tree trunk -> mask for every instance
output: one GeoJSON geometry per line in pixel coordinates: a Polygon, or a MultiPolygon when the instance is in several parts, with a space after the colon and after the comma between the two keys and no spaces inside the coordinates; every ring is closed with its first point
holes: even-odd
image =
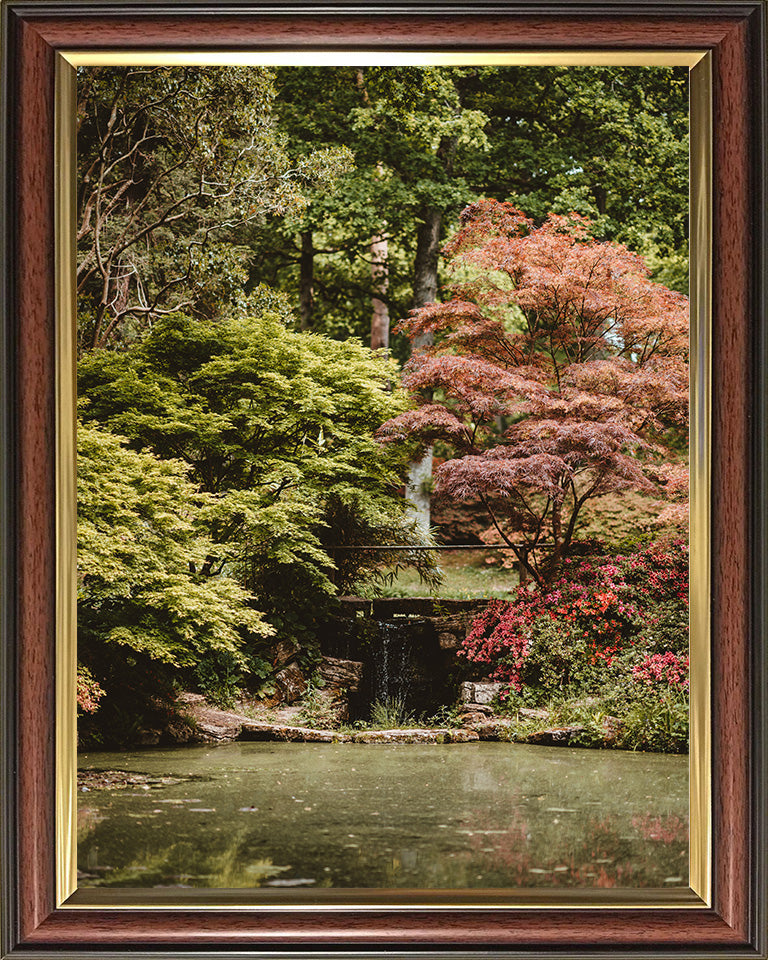
{"type": "MultiPolygon", "coordinates": [[[[422,220],[417,231],[417,245],[414,270],[413,309],[418,308],[436,300],[438,287],[438,262],[442,224],[442,210],[427,206],[422,213],[422,220]]],[[[422,458],[411,465],[406,483],[406,498],[413,504],[411,514],[426,531],[430,529],[431,515],[430,503],[432,480],[432,448],[430,445],[422,458]]],[[[414,338],[413,347],[418,348],[432,344],[431,334],[414,338]]]]}
{"type": "Polygon", "coordinates": [[[306,230],[301,233],[301,242],[299,296],[300,326],[301,330],[308,330],[312,328],[314,269],[314,256],[313,235],[311,230],[306,230]]]}
{"type": "Polygon", "coordinates": [[[417,231],[417,245],[414,270],[413,301],[412,305],[414,309],[436,300],[438,287],[438,277],[437,273],[442,223],[442,211],[428,206],[422,212],[423,219],[417,231]]]}
{"type": "Polygon", "coordinates": [[[390,320],[388,306],[385,299],[388,287],[388,242],[386,238],[379,235],[374,235],[370,243],[371,265],[371,274],[373,283],[370,349],[389,348],[390,320]]]}

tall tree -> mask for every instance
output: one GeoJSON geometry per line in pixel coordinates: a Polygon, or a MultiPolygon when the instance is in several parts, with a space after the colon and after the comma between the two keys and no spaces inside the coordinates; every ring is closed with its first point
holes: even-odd
{"type": "MultiPolygon", "coordinates": [[[[314,324],[334,336],[368,336],[367,318],[372,300],[377,324],[385,306],[395,318],[438,299],[441,279],[440,251],[446,230],[454,229],[460,208],[474,197],[491,195],[512,199],[542,220],[548,210],[588,214],[603,238],[624,240],[647,255],[659,276],[681,291],[687,290],[687,74],[673,69],[484,67],[480,68],[394,68],[287,70],[277,72],[277,109],[282,127],[303,152],[311,146],[343,142],[354,153],[357,168],[339,180],[336,191],[318,193],[305,214],[317,239],[311,275],[303,244],[299,255],[299,228],[281,219],[282,240],[272,231],[269,242],[281,252],[260,255],[260,269],[273,271],[254,276],[291,287],[290,260],[301,261],[301,290],[310,274],[317,285],[314,324]],[[368,261],[380,259],[380,246],[369,247],[371,234],[387,242],[387,298],[378,291],[376,262],[368,276],[368,261]]],[[[429,526],[431,455],[428,450],[412,467],[407,490],[424,526],[429,526]]],[[[396,335],[391,345],[395,356],[405,361],[409,350],[396,335]]]]}
{"type": "Polygon", "coordinates": [[[296,210],[304,204],[303,187],[312,180],[329,181],[347,160],[337,152],[309,153],[291,166],[272,118],[273,85],[271,72],[263,68],[82,68],[78,84],[78,254],[79,334],[81,348],[126,344],[161,315],[181,309],[193,315],[211,317],[233,306],[244,307],[243,227],[262,220],[266,214],[296,210]]]}
{"type": "MultiPolygon", "coordinates": [[[[339,337],[353,335],[368,343],[373,299],[392,316],[401,316],[416,303],[413,297],[429,297],[437,291],[438,256],[445,210],[454,216],[472,195],[455,164],[463,162],[474,151],[484,149],[482,114],[462,107],[456,82],[461,72],[440,68],[366,68],[286,68],[277,71],[275,108],[291,157],[299,157],[314,147],[346,146],[355,157],[355,167],[338,180],[334,190],[314,190],[309,206],[298,217],[272,218],[264,231],[254,230],[254,259],[251,282],[274,283],[288,290],[304,289],[305,267],[303,236],[310,229],[314,239],[314,292],[313,328],[339,337]],[[387,290],[380,284],[383,243],[387,244],[387,290]]],[[[404,359],[408,345],[402,341],[392,347],[404,359]]]]}
{"type": "Polygon", "coordinates": [[[482,195],[512,201],[540,223],[549,212],[565,214],[574,211],[591,219],[596,236],[623,243],[644,256],[652,269],[654,278],[687,294],[688,142],[688,73],[686,68],[640,67],[480,67],[473,90],[465,93],[466,101],[489,117],[486,132],[490,149],[482,158],[475,184],[482,195]]]}
{"type": "Polygon", "coordinates": [[[404,383],[420,403],[383,426],[381,436],[387,440],[441,440],[453,453],[436,473],[436,492],[458,501],[480,497],[500,538],[515,552],[522,567],[540,584],[554,577],[574,538],[581,509],[588,499],[625,488],[651,492],[662,482],[679,479],[680,464],[667,435],[686,430],[688,405],[688,315],[686,298],[650,280],[643,260],[620,245],[595,241],[582,218],[551,215],[540,227],[509,204],[490,200],[473,203],[462,215],[462,228],[447,246],[457,276],[451,299],[419,308],[401,325],[413,340],[432,335],[434,343],[415,352],[405,369],[404,383]]]}
{"type": "MultiPolygon", "coordinates": [[[[685,293],[687,287],[688,132],[687,71],[681,68],[539,68],[535,67],[381,68],[285,68],[277,71],[275,111],[293,159],[313,148],[344,144],[354,155],[355,167],[337,181],[335,190],[317,189],[300,217],[274,218],[253,233],[251,280],[274,284],[292,293],[298,289],[303,256],[302,232],[308,225],[314,236],[314,329],[339,337],[353,335],[367,341],[373,283],[370,271],[370,238],[380,234],[388,239],[389,283],[387,302],[393,319],[438,297],[442,266],[439,253],[444,237],[457,227],[459,211],[471,200],[488,195],[513,202],[541,222],[549,212],[577,212],[592,219],[597,237],[623,242],[646,257],[657,279],[685,293]]],[[[407,344],[395,336],[391,348],[400,359],[407,358],[407,344]]]]}

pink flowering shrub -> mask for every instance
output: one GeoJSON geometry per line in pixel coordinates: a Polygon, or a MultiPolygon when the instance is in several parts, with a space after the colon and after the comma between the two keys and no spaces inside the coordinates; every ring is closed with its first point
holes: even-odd
{"type": "Polygon", "coordinates": [[[561,578],[546,588],[531,591],[522,585],[513,601],[493,601],[474,622],[460,653],[483,668],[494,679],[509,683],[510,691],[546,694],[576,686],[579,693],[598,691],[607,682],[624,676],[637,681],[659,674],[667,684],[687,682],[688,546],[681,541],[662,547],[654,544],[633,554],[565,561],[561,578]]]}
{"type": "Polygon", "coordinates": [[[101,686],[93,677],[90,671],[86,668],[78,665],[76,683],[76,698],[78,713],[95,713],[98,709],[105,692],[101,686]]]}
{"type": "Polygon", "coordinates": [[[664,685],[680,690],[688,689],[689,682],[689,656],[678,656],[670,650],[662,654],[656,653],[645,657],[641,663],[634,666],[632,670],[633,677],[649,686],[664,685]]]}

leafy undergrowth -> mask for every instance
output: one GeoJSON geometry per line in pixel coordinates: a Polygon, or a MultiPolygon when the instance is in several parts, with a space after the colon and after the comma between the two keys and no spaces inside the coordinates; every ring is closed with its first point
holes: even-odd
{"type": "Polygon", "coordinates": [[[688,699],[684,691],[669,691],[661,696],[651,695],[623,697],[617,693],[584,699],[554,698],[539,706],[547,711],[546,719],[522,715],[514,701],[508,701],[498,709],[513,721],[499,733],[503,738],[515,742],[523,742],[544,727],[555,729],[565,727],[582,728],[573,734],[569,742],[572,746],[597,747],[671,753],[686,753],[688,749],[689,720],[688,715],[688,699]]]}

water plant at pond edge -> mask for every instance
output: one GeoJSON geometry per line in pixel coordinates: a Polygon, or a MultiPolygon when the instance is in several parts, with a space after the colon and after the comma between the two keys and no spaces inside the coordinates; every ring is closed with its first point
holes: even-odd
{"type": "Polygon", "coordinates": [[[321,729],[333,729],[338,728],[340,724],[338,710],[331,699],[324,692],[322,682],[310,681],[300,704],[300,708],[295,718],[297,725],[321,729]]]}
{"type": "MultiPolygon", "coordinates": [[[[546,706],[552,723],[577,723],[584,728],[580,742],[605,742],[605,717],[616,720],[610,739],[613,745],[641,749],[680,751],[688,748],[688,546],[678,540],[663,547],[655,544],[630,554],[565,562],[562,578],[546,589],[519,588],[513,602],[494,601],[476,618],[459,654],[489,669],[490,677],[508,684],[500,698],[500,707],[514,716],[521,706],[546,706]]],[[[510,729],[512,740],[529,733],[530,720],[510,729]]]]}
{"type": "Polygon", "coordinates": [[[380,700],[376,700],[371,706],[371,728],[396,729],[415,725],[417,719],[406,707],[404,696],[395,696],[380,700]]]}

